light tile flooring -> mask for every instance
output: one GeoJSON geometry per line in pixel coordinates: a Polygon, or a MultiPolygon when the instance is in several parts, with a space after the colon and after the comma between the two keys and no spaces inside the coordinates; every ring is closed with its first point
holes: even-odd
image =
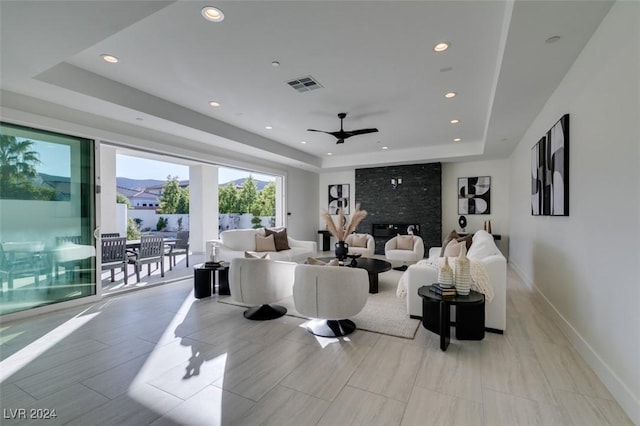
{"type": "Polygon", "coordinates": [[[573,348],[528,289],[509,270],[508,297],[508,329],[504,335],[487,334],[483,341],[452,341],[446,353],[439,350],[437,337],[421,327],[414,341],[359,331],[344,339],[317,338],[304,331],[302,319],[287,316],[267,323],[244,320],[241,307],[218,303],[216,298],[194,300],[190,280],[106,298],[102,302],[1,325],[0,404],[2,408],[2,424],[143,425],[201,424],[276,425],[533,425],[628,425],[632,424],[611,395],[573,348]],[[48,414],[38,409],[55,410],[56,419],[44,421],[29,417],[48,414]]]}

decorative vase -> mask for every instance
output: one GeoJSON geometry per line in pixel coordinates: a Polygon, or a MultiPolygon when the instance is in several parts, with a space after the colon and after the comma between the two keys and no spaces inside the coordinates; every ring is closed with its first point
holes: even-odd
{"type": "Polygon", "coordinates": [[[347,258],[348,248],[348,244],[345,243],[345,241],[338,241],[335,245],[335,255],[338,260],[342,261],[346,259],[347,258]]]}
{"type": "Polygon", "coordinates": [[[471,283],[470,266],[470,262],[466,255],[466,246],[463,244],[460,254],[455,261],[455,269],[454,280],[456,291],[459,295],[468,295],[470,291],[471,283]]]}
{"type": "Polygon", "coordinates": [[[454,286],[453,277],[453,271],[448,262],[448,258],[446,256],[444,265],[440,268],[438,276],[438,281],[443,288],[450,288],[454,286]]]}

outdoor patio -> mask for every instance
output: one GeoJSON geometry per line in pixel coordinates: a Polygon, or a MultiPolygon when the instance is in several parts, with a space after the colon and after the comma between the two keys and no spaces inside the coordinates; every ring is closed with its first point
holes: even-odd
{"type": "Polygon", "coordinates": [[[189,267],[186,266],[186,256],[182,255],[176,257],[176,264],[171,271],[169,268],[169,259],[165,257],[164,269],[165,269],[164,277],[161,277],[159,265],[151,264],[151,274],[148,274],[148,269],[147,265],[143,265],[140,272],[140,282],[136,282],[135,270],[133,265],[128,265],[128,284],[124,285],[124,276],[121,269],[115,269],[115,281],[111,283],[110,276],[110,270],[101,271],[102,295],[108,295],[137,290],[168,283],[174,282],[193,277],[193,266],[204,262],[204,254],[190,254],[189,259],[189,267]]]}

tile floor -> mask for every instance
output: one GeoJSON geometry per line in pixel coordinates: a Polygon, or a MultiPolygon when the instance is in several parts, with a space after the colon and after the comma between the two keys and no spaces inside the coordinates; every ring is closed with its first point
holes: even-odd
{"type": "Polygon", "coordinates": [[[437,337],[421,327],[414,341],[359,331],[344,339],[315,338],[302,328],[303,320],[287,316],[267,323],[244,320],[241,307],[218,303],[216,297],[198,300],[192,297],[192,280],[187,280],[103,299],[101,302],[1,325],[0,403],[2,410],[2,424],[141,425],[336,425],[632,425],[627,416],[525,286],[509,271],[508,296],[508,329],[504,335],[488,334],[482,342],[452,341],[446,353],[439,350],[437,337]],[[51,411],[55,409],[56,419],[40,420],[51,411]]]}

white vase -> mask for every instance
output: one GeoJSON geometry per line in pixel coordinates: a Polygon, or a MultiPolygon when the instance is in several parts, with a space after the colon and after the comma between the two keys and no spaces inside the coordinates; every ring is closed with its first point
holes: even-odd
{"type": "Polygon", "coordinates": [[[455,263],[455,271],[454,280],[457,293],[461,295],[468,295],[470,291],[471,283],[470,266],[470,262],[466,255],[466,246],[463,246],[461,250],[460,255],[456,258],[455,263]]]}
{"type": "Polygon", "coordinates": [[[453,274],[453,270],[449,265],[447,256],[445,258],[445,262],[443,266],[439,270],[438,279],[438,283],[440,283],[441,287],[446,288],[450,288],[454,286],[453,274]]]}

